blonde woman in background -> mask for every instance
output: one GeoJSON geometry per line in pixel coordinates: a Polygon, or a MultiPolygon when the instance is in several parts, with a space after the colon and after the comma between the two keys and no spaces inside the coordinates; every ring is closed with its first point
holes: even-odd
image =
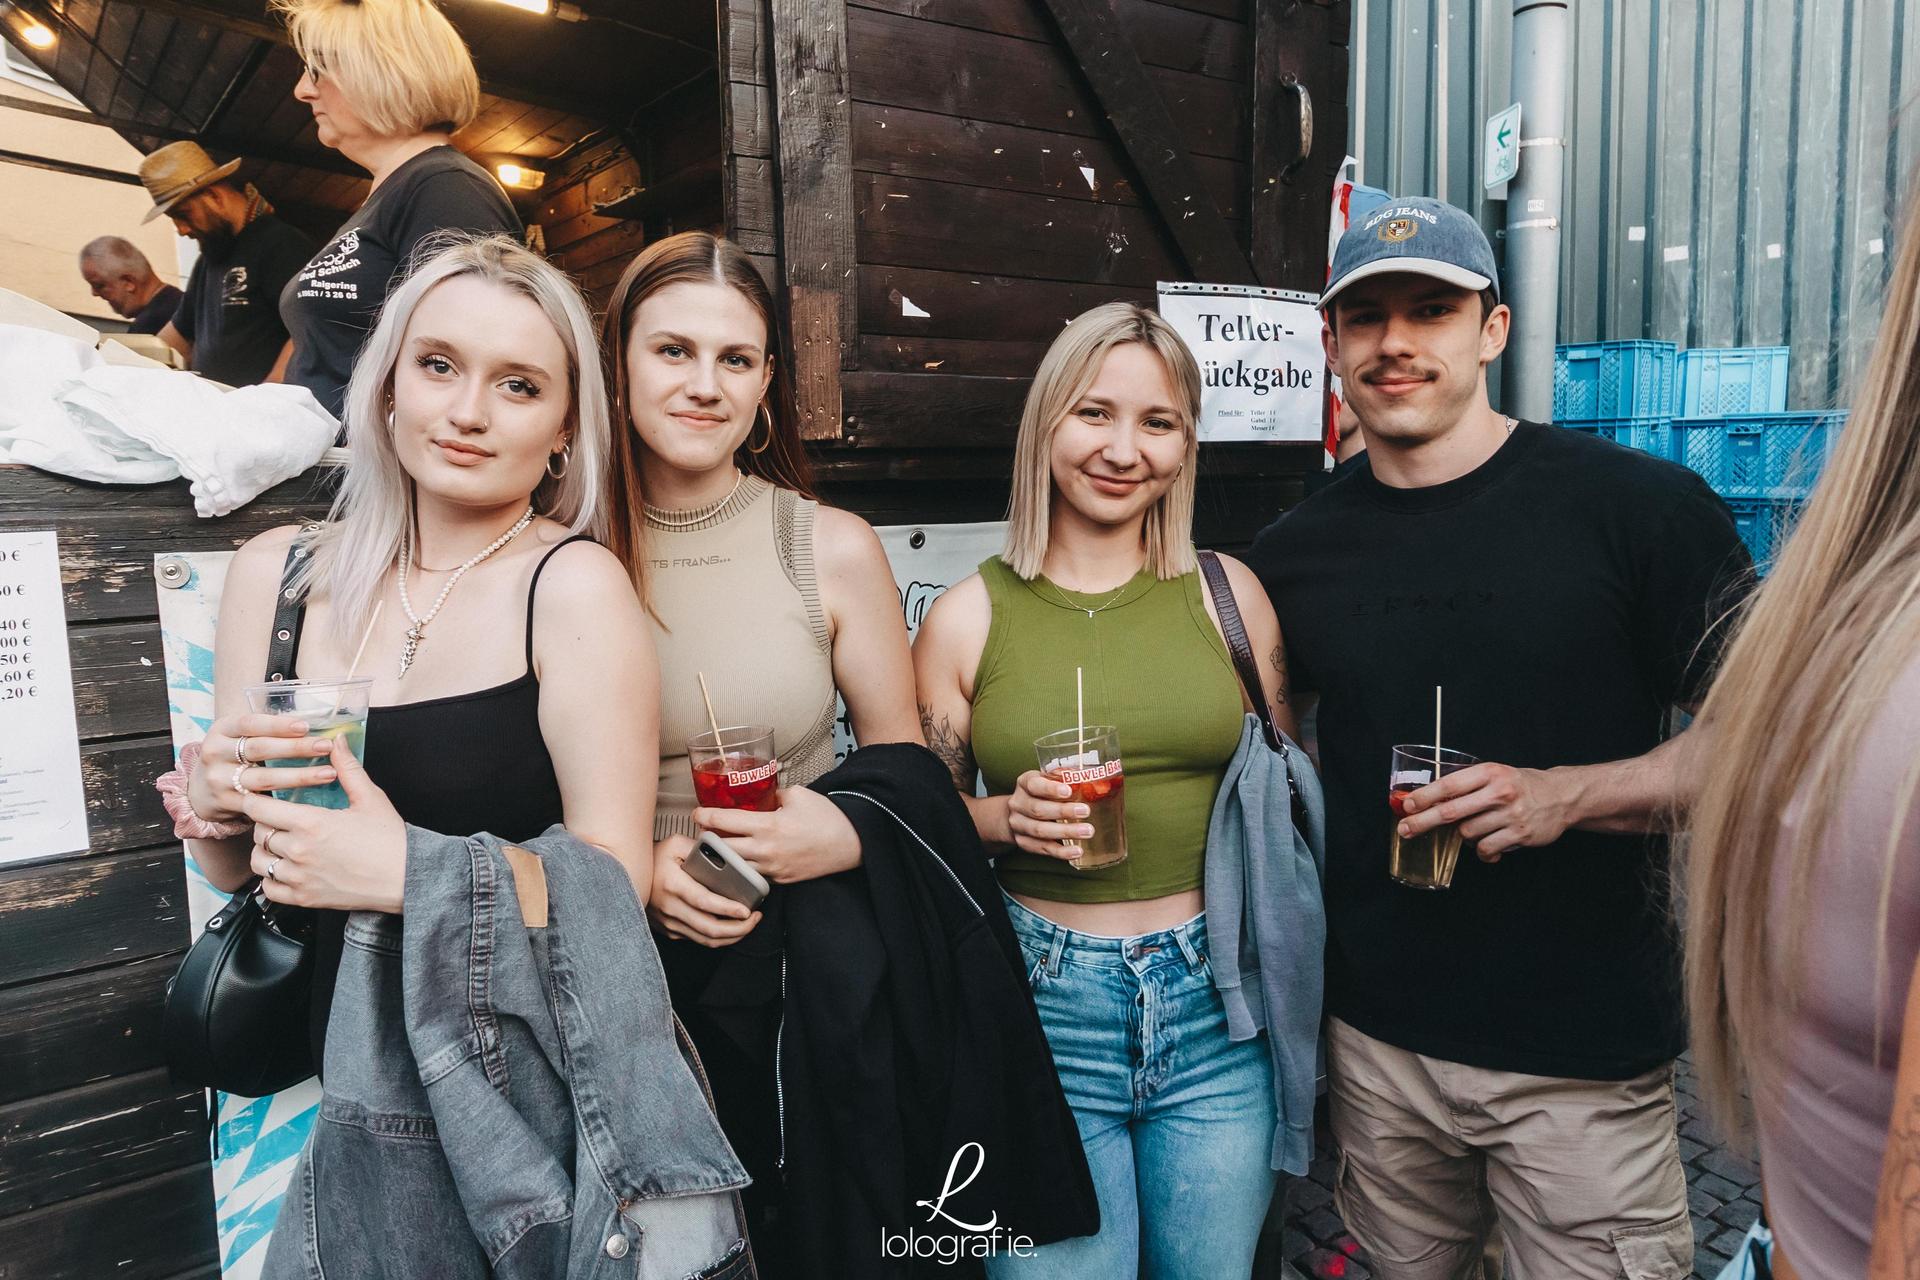
{"type": "Polygon", "coordinates": [[[1687,873],[1686,941],[1693,1052],[1706,1098],[1725,1131],[1756,1136],[1775,1245],[1774,1274],[1789,1280],[1888,1280],[1920,1274],[1920,895],[1920,384],[1920,229],[1910,225],[1902,239],[1879,340],[1847,426],[1798,528],[1753,602],[1702,711],[1711,742],[1693,818],[1687,873]]]}
{"type": "Polygon", "coordinates": [[[447,231],[521,238],[522,224],[504,192],[488,173],[452,147],[452,136],[478,114],[479,76],[457,30],[430,0],[274,0],[305,67],[294,96],[311,107],[319,141],[369,172],[374,182],[365,202],[283,290],[278,303],[294,348],[284,380],[308,387],[325,408],[339,418],[356,353],[373,327],[388,293],[424,238],[447,231]]]}

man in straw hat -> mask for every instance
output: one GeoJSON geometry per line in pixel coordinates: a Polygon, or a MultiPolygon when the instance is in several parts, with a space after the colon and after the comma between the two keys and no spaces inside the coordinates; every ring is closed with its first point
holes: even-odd
{"type": "Polygon", "coordinates": [[[196,143],[183,140],[160,148],[142,160],[138,174],[156,203],[143,221],[169,215],[178,233],[193,238],[201,248],[179,309],[159,335],[187,358],[190,368],[216,381],[236,386],[277,379],[292,350],[277,307],[282,286],[308,261],[313,247],[306,237],[273,215],[271,207],[250,183],[244,189],[231,180],[241,161],[218,164],[196,143]]]}
{"type": "Polygon", "coordinates": [[[1727,507],[1694,472],[1575,429],[1515,420],[1491,408],[1485,369],[1505,348],[1509,321],[1490,244],[1471,215],[1433,199],[1401,199],[1378,208],[1341,238],[1321,303],[1324,347],[1367,437],[1362,462],[1261,533],[1248,558],[1276,605],[1295,693],[1316,694],[1327,805],[1327,1035],[1331,1130],[1342,1157],[1337,1202],[1381,1280],[1498,1280],[1502,1241],[1514,1275],[1572,1280],[1689,1274],[1693,1243],[1675,1124],[1674,1061],[1684,1045],[1678,955],[1665,888],[1666,842],[1654,832],[1687,803],[1694,734],[1661,741],[1668,710],[1701,697],[1722,635],[1716,625],[1751,570],[1727,507]]]}

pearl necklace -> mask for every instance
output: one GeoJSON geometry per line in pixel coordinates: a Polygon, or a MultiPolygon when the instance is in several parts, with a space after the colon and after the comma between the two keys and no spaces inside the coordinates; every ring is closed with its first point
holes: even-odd
{"type": "Polygon", "coordinates": [[[667,528],[687,528],[712,518],[731,501],[746,478],[745,472],[739,472],[734,485],[722,499],[706,507],[676,514],[682,518],[677,519],[669,518],[661,509],[648,506],[645,511],[645,517],[648,522],[667,528]]]}
{"type": "Polygon", "coordinates": [[[505,546],[529,525],[535,517],[534,507],[530,504],[523,515],[510,529],[488,546],[455,569],[424,618],[417,616],[411,603],[407,583],[412,567],[410,531],[404,535],[398,584],[402,608],[411,625],[406,634],[405,644],[399,662],[398,675],[402,680],[415,660],[427,626],[439,613],[452,589],[466,572],[505,546]]]}

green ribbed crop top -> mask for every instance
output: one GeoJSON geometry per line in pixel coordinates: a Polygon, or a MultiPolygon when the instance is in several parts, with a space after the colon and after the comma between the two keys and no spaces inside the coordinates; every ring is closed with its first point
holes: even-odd
{"type": "Polygon", "coordinates": [[[1043,576],[1025,582],[997,556],[979,565],[993,611],[990,629],[974,680],[971,745],[991,795],[1010,794],[1020,774],[1037,766],[1033,741],[1075,722],[1075,667],[1083,668],[1087,722],[1117,726],[1125,779],[1126,861],[1099,870],[1077,871],[1064,862],[1015,851],[1000,857],[996,868],[1005,889],[1035,899],[1080,903],[1148,900],[1202,886],[1206,837],[1215,794],[1240,739],[1243,701],[1228,652],[1204,606],[1199,572],[1161,581],[1144,568],[1122,591],[1091,594],[1064,591],[1043,576]]]}

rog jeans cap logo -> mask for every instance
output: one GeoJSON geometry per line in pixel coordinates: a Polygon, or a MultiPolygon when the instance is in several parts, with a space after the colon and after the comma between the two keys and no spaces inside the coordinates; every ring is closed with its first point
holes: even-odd
{"type": "Polygon", "coordinates": [[[1377,235],[1380,240],[1392,243],[1402,242],[1411,238],[1417,233],[1418,223],[1410,218],[1397,218],[1384,222],[1377,235]]]}

